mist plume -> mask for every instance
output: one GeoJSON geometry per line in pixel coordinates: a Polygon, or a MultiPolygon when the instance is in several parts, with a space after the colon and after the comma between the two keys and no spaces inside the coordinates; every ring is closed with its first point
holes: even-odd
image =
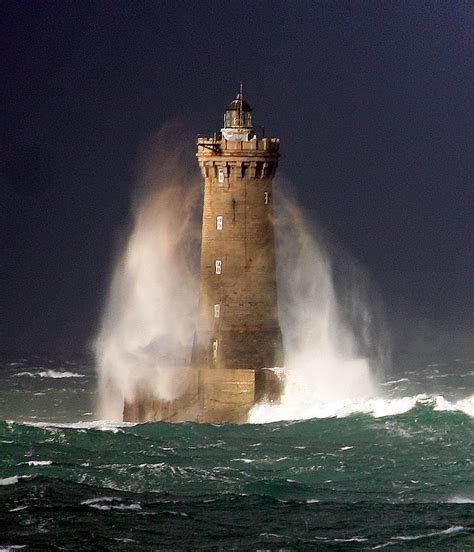
{"type": "MultiPolygon", "coordinates": [[[[180,395],[183,383],[182,370],[189,366],[198,298],[198,265],[200,244],[201,186],[193,158],[189,159],[190,141],[184,141],[175,128],[167,128],[158,134],[145,155],[134,202],[133,218],[129,239],[116,264],[96,345],[96,360],[99,382],[100,414],[102,418],[122,420],[123,400],[131,401],[144,390],[163,400],[172,400],[180,395]]],[[[288,191],[277,190],[282,181],[277,178],[274,210],[276,242],[279,313],[285,348],[285,391],[280,405],[257,405],[251,412],[250,421],[261,422],[317,416],[329,404],[373,396],[376,392],[372,369],[382,364],[381,337],[374,334],[375,321],[368,307],[368,290],[366,278],[349,258],[343,258],[337,271],[319,235],[306,220],[301,209],[288,191]]]]}
{"type": "Polygon", "coordinates": [[[303,211],[289,192],[289,186],[277,179],[275,198],[275,221],[279,314],[285,350],[285,366],[283,372],[286,382],[285,389],[280,405],[256,405],[250,414],[250,422],[265,422],[284,419],[296,419],[330,415],[345,404],[374,396],[377,392],[376,373],[382,371],[389,358],[389,345],[380,309],[371,309],[372,305],[379,307],[377,296],[372,294],[369,301],[371,289],[368,278],[351,258],[339,251],[335,256],[335,248],[331,248],[331,255],[319,232],[308,221],[303,211]]]}
{"type": "Polygon", "coordinates": [[[182,382],[176,373],[188,364],[194,329],[198,296],[199,220],[200,190],[198,174],[188,158],[189,144],[176,135],[180,132],[172,126],[159,132],[144,156],[142,173],[139,178],[134,203],[132,227],[128,241],[116,264],[95,348],[99,385],[99,413],[102,418],[122,420],[123,399],[130,401],[141,391],[145,389],[161,399],[170,400],[179,395],[182,382]]]}

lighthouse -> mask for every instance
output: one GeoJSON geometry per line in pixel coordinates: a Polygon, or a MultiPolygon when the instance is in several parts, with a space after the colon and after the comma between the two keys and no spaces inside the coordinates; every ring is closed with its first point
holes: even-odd
{"type": "Polygon", "coordinates": [[[146,396],[124,407],[124,419],[134,421],[161,419],[173,421],[190,420],[208,422],[244,422],[253,405],[263,400],[278,401],[282,386],[276,367],[283,366],[284,353],[278,315],[276,265],[273,214],[273,181],[279,160],[279,139],[258,136],[253,126],[253,112],[243,95],[242,87],[225,111],[223,128],[212,137],[198,137],[197,142],[197,157],[203,181],[203,209],[198,313],[190,366],[183,377],[188,381],[181,397],[167,403],[146,396]]]}
{"type": "Polygon", "coordinates": [[[217,138],[198,138],[197,143],[197,155],[204,185],[204,196],[201,251],[199,311],[192,361],[195,366],[223,369],[252,369],[256,371],[282,365],[283,357],[282,338],[278,318],[276,267],[273,220],[273,198],[272,181],[277,168],[279,153],[279,139],[258,138],[253,128],[251,109],[240,91],[225,111],[223,128],[217,138]]]}

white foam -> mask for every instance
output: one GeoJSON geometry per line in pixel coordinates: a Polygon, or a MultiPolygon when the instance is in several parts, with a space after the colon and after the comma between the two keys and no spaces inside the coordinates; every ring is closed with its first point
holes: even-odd
{"type": "Polygon", "coordinates": [[[410,380],[407,378],[399,378],[401,379],[387,381],[383,383],[380,384],[383,386],[385,386],[397,383],[405,382],[410,380]]]}
{"type": "Polygon", "coordinates": [[[103,504],[90,504],[88,505],[92,508],[94,508],[97,510],[111,510],[112,508],[103,504]]]}
{"type": "Polygon", "coordinates": [[[66,371],[62,372],[50,369],[45,371],[35,372],[30,372],[26,371],[15,374],[16,377],[21,377],[25,376],[32,377],[51,378],[55,379],[66,378],[80,378],[85,377],[85,375],[66,371]]]}
{"type": "Polygon", "coordinates": [[[109,497],[102,497],[104,498],[99,498],[86,500],[81,502],[81,505],[86,505],[92,508],[94,508],[100,510],[109,510],[112,508],[108,505],[104,504],[102,504],[103,502],[110,503],[114,500],[113,498],[109,497]]]}
{"type": "Polygon", "coordinates": [[[427,397],[424,395],[419,395],[412,397],[409,396],[405,397],[388,399],[378,398],[372,399],[367,402],[368,410],[365,412],[372,414],[375,418],[397,415],[405,413],[415,407],[418,401],[422,402],[427,397]]]}
{"type": "Polygon", "coordinates": [[[384,548],[390,546],[400,544],[395,541],[409,541],[416,540],[442,535],[446,535],[455,534],[465,530],[464,526],[452,526],[448,528],[449,529],[424,534],[409,536],[396,536],[391,538],[395,539],[382,544],[376,546],[372,548],[373,550],[378,549],[384,548]]]}
{"type": "Polygon", "coordinates": [[[132,427],[136,425],[135,423],[127,422],[113,422],[101,420],[94,421],[84,421],[71,423],[49,422],[25,422],[25,424],[37,427],[48,428],[55,428],[80,429],[93,429],[101,431],[108,431],[116,433],[123,427],[132,427]]]}
{"type": "Polygon", "coordinates": [[[26,506],[20,506],[9,510],[9,512],[15,512],[24,510],[28,508],[28,506],[24,505],[26,506]]]}
{"type": "Polygon", "coordinates": [[[81,502],[81,505],[85,505],[99,510],[109,510],[113,509],[120,510],[141,510],[141,505],[138,503],[122,504],[120,499],[109,497],[101,497],[99,498],[89,499],[81,502]]]}
{"type": "Polygon", "coordinates": [[[289,401],[287,396],[283,396],[281,403],[277,404],[262,403],[255,406],[249,414],[249,423],[269,423],[278,421],[310,419],[314,418],[345,417],[358,413],[365,413],[377,418],[400,415],[409,411],[419,404],[433,404],[436,411],[461,411],[470,416],[474,416],[474,395],[452,402],[442,396],[436,395],[418,394],[413,396],[407,396],[395,398],[379,397],[356,399],[347,399],[331,401],[318,400],[303,402],[289,401]]]}
{"type": "Polygon", "coordinates": [[[14,476],[6,478],[0,478],[0,486],[5,486],[14,484],[18,483],[19,479],[19,476],[15,475],[14,476]]]}
{"type": "Polygon", "coordinates": [[[28,461],[24,463],[30,466],[47,466],[52,464],[52,462],[51,460],[47,460],[43,461],[39,460],[41,461],[28,461]]]}
{"type": "Polygon", "coordinates": [[[470,498],[467,497],[462,495],[455,495],[447,499],[448,504],[449,503],[464,504],[472,504],[474,503],[474,499],[472,497],[470,498]]]}
{"type": "Polygon", "coordinates": [[[96,497],[98,498],[89,499],[82,501],[81,500],[81,505],[89,505],[94,504],[100,502],[111,502],[116,499],[112,498],[114,497],[96,497]]]}
{"type": "Polygon", "coordinates": [[[461,411],[470,416],[474,418],[474,394],[470,395],[470,396],[460,399],[453,403],[446,399],[442,396],[435,396],[435,410],[442,411],[461,411]]]}
{"type": "Polygon", "coordinates": [[[409,536],[399,536],[391,537],[395,540],[406,541],[417,540],[429,537],[445,534],[451,534],[460,532],[466,529],[462,526],[452,526],[447,529],[440,531],[432,532],[424,534],[409,536]]]}
{"type": "Polygon", "coordinates": [[[49,378],[80,378],[85,377],[85,374],[81,374],[72,372],[62,372],[54,370],[47,370],[38,373],[39,378],[40,377],[49,378]]]}
{"type": "Polygon", "coordinates": [[[249,419],[250,423],[266,423],[287,420],[310,419],[314,418],[345,417],[358,413],[366,413],[371,414],[375,417],[391,416],[405,412],[411,409],[416,404],[416,400],[413,396],[399,399],[385,399],[379,398],[356,400],[347,399],[343,400],[337,400],[332,402],[316,401],[311,404],[289,404],[285,402],[285,398],[283,398],[282,403],[277,405],[273,404],[263,403],[255,406],[250,412],[249,419]]]}
{"type": "Polygon", "coordinates": [[[19,372],[15,374],[14,373],[14,377],[24,377],[22,376],[36,377],[37,375],[37,373],[30,372],[24,371],[26,372],[19,372]]]}
{"type": "Polygon", "coordinates": [[[133,503],[126,505],[124,504],[120,504],[112,506],[113,509],[122,510],[141,510],[141,505],[137,503],[133,503]]]}

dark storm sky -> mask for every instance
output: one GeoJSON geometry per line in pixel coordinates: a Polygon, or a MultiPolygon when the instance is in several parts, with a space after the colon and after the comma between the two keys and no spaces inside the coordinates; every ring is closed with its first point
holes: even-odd
{"type": "Polygon", "coordinates": [[[170,119],[180,119],[192,134],[207,134],[220,129],[223,111],[242,79],[257,123],[265,126],[268,135],[281,137],[281,169],[310,215],[336,243],[347,250],[365,267],[380,288],[394,331],[404,328],[404,340],[424,332],[426,341],[442,336],[445,343],[468,335],[472,309],[471,143],[472,119],[472,12],[469,2],[220,2],[183,0],[164,2],[4,2],[0,3],[1,78],[1,122],[0,131],[2,280],[1,289],[2,347],[78,348],[88,343],[97,327],[115,246],[128,221],[138,154],[152,134],[170,119]]]}

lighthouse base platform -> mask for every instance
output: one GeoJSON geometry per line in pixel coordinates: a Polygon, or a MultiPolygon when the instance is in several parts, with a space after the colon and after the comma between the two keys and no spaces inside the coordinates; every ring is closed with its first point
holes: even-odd
{"type": "Polygon", "coordinates": [[[238,369],[204,368],[197,369],[189,368],[184,373],[180,395],[170,401],[157,398],[149,391],[138,392],[135,398],[124,403],[123,420],[130,422],[140,422],[156,421],[179,422],[189,421],[207,423],[243,423],[247,421],[249,412],[254,405],[262,401],[278,402],[283,390],[283,378],[273,369],[238,369]]]}

